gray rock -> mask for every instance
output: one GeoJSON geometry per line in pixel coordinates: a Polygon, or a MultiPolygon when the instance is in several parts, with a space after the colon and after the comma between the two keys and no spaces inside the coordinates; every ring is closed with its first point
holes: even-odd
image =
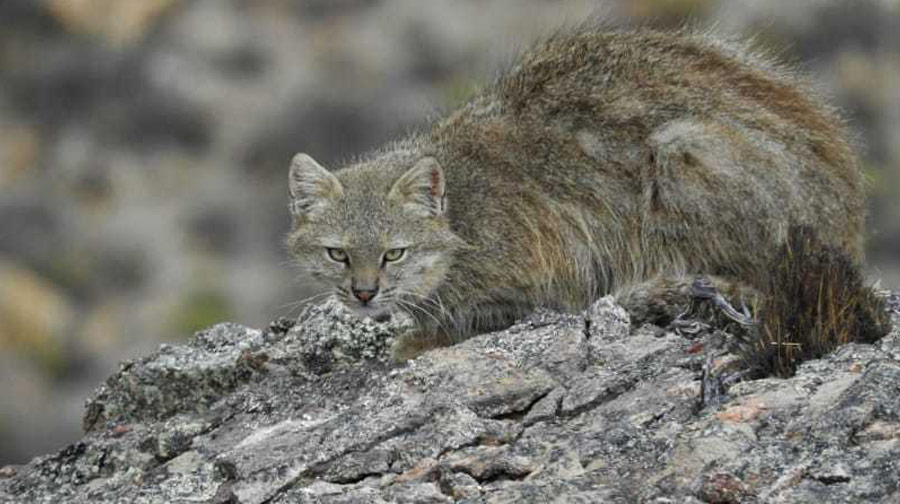
{"type": "Polygon", "coordinates": [[[804,363],[793,378],[735,382],[726,388],[719,405],[701,401],[702,371],[732,373],[736,365],[722,331],[703,330],[686,338],[653,326],[632,327],[625,311],[605,298],[580,315],[537,312],[508,329],[432,351],[402,365],[390,362],[390,344],[411,325],[400,317],[384,322],[354,319],[332,301],[308,309],[296,323],[279,322],[262,331],[225,323],[197,334],[187,346],[164,346],[152,356],[125,364],[88,401],[85,438],[64,450],[0,472],[0,502],[159,502],[269,503],[622,502],[897,502],[900,475],[900,327],[875,345],[850,344],[822,359],[804,363]]]}

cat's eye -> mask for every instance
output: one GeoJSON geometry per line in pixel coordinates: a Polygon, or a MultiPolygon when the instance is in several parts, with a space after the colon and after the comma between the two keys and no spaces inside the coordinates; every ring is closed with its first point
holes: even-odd
{"type": "Polygon", "coordinates": [[[406,249],[402,248],[394,248],[396,249],[391,249],[386,252],[383,257],[385,262],[394,262],[400,260],[405,254],[406,249]]]}
{"type": "Polygon", "coordinates": [[[345,263],[345,264],[349,262],[349,258],[347,253],[343,249],[335,248],[326,248],[327,253],[330,259],[336,262],[345,263]]]}

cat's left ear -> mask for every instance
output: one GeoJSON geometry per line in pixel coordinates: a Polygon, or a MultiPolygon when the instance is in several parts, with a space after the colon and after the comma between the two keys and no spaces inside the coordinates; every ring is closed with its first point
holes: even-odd
{"type": "Polygon", "coordinates": [[[408,209],[423,216],[442,216],[446,211],[445,180],[443,171],[436,159],[432,157],[427,157],[420,160],[396,181],[388,194],[388,198],[399,203],[408,209]]]}
{"type": "Polygon", "coordinates": [[[332,201],[343,194],[343,189],[337,178],[308,155],[300,153],[293,157],[289,172],[289,190],[291,198],[290,208],[294,216],[301,218],[310,217],[316,215],[332,201]]]}

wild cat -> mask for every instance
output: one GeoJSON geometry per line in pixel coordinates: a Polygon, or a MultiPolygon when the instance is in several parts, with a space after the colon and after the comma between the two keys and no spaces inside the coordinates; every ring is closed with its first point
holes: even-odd
{"type": "Polygon", "coordinates": [[[289,181],[293,227],[286,243],[311,276],[358,314],[377,317],[398,309],[410,312],[420,329],[406,341],[412,352],[505,326],[538,306],[577,311],[608,292],[643,299],[692,275],[705,274],[740,283],[751,283],[792,224],[806,226],[855,259],[861,258],[864,215],[863,177],[840,117],[794,73],[732,41],[693,31],[662,32],[644,29],[611,31],[585,27],[552,36],[534,47],[475,98],[452,114],[333,173],[302,153],[291,163],[289,181]]]}

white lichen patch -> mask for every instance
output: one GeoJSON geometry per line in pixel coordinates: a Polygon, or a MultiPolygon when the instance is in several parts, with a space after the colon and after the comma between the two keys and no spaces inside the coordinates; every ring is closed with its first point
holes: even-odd
{"type": "Polygon", "coordinates": [[[296,325],[292,328],[287,337],[296,341],[302,345],[303,353],[311,360],[325,361],[329,363],[365,360],[389,360],[390,350],[398,336],[411,329],[413,325],[412,319],[403,313],[395,313],[385,321],[376,321],[368,317],[361,318],[346,308],[338,300],[330,299],[324,303],[306,308],[300,316],[296,325]]]}

